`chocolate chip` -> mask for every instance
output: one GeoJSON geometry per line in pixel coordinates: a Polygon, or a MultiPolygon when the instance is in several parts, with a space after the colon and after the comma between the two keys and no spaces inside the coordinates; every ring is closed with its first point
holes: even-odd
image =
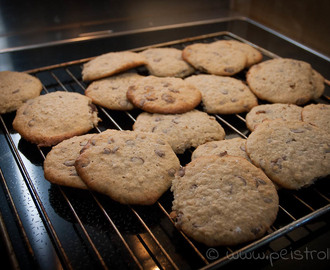
{"type": "Polygon", "coordinates": [[[87,141],[83,141],[78,144],[83,147],[83,146],[87,145],[88,141],[86,140],[87,141]]]}
{"type": "Polygon", "coordinates": [[[104,154],[110,154],[111,152],[112,151],[108,148],[104,148],[103,151],[104,154]]]}
{"type": "Polygon", "coordinates": [[[265,198],[263,199],[265,203],[271,203],[274,201],[270,198],[265,198]]]}
{"type": "Polygon", "coordinates": [[[176,93],[180,93],[180,91],[176,89],[171,88],[167,89],[171,92],[176,93]]]}
{"type": "Polygon", "coordinates": [[[221,157],[226,156],[228,154],[227,151],[223,151],[225,152],[220,152],[219,155],[221,157]]]}
{"type": "Polygon", "coordinates": [[[228,67],[224,69],[225,72],[230,73],[234,73],[235,71],[235,69],[231,67],[228,67]]]}
{"type": "Polygon", "coordinates": [[[141,165],[144,163],[144,159],[139,157],[131,157],[131,162],[141,165]]]}
{"type": "Polygon", "coordinates": [[[258,189],[259,185],[266,185],[266,182],[263,180],[259,178],[255,178],[256,186],[258,189]]]}
{"type": "Polygon", "coordinates": [[[257,116],[259,114],[265,114],[267,112],[264,110],[259,110],[261,111],[256,111],[257,116]]]}
{"type": "Polygon", "coordinates": [[[174,177],[176,172],[177,171],[173,168],[172,168],[167,171],[169,176],[174,177]]]}
{"type": "Polygon", "coordinates": [[[162,97],[162,101],[163,100],[167,103],[173,103],[175,102],[175,98],[168,94],[162,94],[161,99],[162,97]]]}
{"type": "Polygon", "coordinates": [[[306,131],[303,129],[298,129],[300,128],[296,129],[290,129],[291,132],[296,133],[303,133],[306,131]]]}
{"type": "Polygon", "coordinates": [[[155,153],[160,157],[164,157],[165,156],[165,152],[157,149],[156,148],[155,153]]]}
{"type": "Polygon", "coordinates": [[[126,145],[134,146],[135,144],[136,143],[132,140],[127,140],[126,143],[126,145]]]}
{"type": "Polygon", "coordinates": [[[75,162],[75,160],[68,160],[63,163],[65,166],[71,167],[69,166],[74,166],[75,162]]]}
{"type": "Polygon", "coordinates": [[[238,178],[243,182],[244,186],[248,185],[247,184],[247,183],[246,179],[241,176],[235,176],[238,178]]]}
{"type": "Polygon", "coordinates": [[[190,189],[194,190],[195,189],[199,186],[196,184],[192,184],[194,185],[191,185],[190,189]]]}
{"type": "Polygon", "coordinates": [[[16,94],[17,93],[21,90],[19,89],[15,89],[17,90],[12,91],[12,94],[16,94]]]}
{"type": "Polygon", "coordinates": [[[161,145],[165,145],[166,144],[165,141],[159,139],[158,138],[156,142],[161,145]]]}
{"type": "Polygon", "coordinates": [[[30,127],[34,126],[35,122],[35,120],[33,119],[28,122],[28,126],[30,127]]]}
{"type": "Polygon", "coordinates": [[[295,89],[296,85],[297,84],[293,83],[288,86],[292,89],[295,89]]]}
{"type": "Polygon", "coordinates": [[[109,137],[108,140],[108,144],[111,144],[115,142],[115,140],[113,138],[109,137]]]}
{"type": "Polygon", "coordinates": [[[183,177],[185,174],[185,169],[186,168],[182,167],[178,170],[177,174],[178,176],[183,177]]]}

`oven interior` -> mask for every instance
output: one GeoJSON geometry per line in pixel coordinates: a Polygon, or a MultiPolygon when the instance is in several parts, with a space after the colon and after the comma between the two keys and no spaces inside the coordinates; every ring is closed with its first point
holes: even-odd
{"type": "MultiPolygon", "coordinates": [[[[330,194],[329,177],[317,180],[312,186],[295,191],[279,189],[280,206],[277,219],[265,236],[258,240],[236,246],[209,248],[192,240],[176,228],[169,215],[173,198],[171,192],[167,191],[153,206],[121,205],[107,197],[89,190],[81,190],[49,184],[43,177],[43,161],[50,148],[38,147],[24,140],[11,128],[15,113],[0,115],[1,134],[0,151],[4,154],[1,159],[0,178],[2,187],[0,201],[2,205],[9,205],[2,208],[1,229],[8,237],[7,248],[12,251],[10,258],[12,264],[24,269],[40,268],[45,269],[153,269],[212,269],[229,267],[235,264],[246,263],[243,254],[252,254],[260,256],[251,260],[261,268],[275,263],[269,259],[275,254],[274,259],[279,259],[279,252],[284,249],[289,252],[308,241],[318,236],[329,227],[330,194]]],[[[42,94],[57,91],[68,91],[83,94],[88,85],[81,78],[82,65],[89,59],[80,59],[76,61],[30,70],[29,73],[39,78],[43,85],[42,94]]],[[[114,111],[97,106],[101,123],[90,133],[97,133],[108,129],[131,130],[134,122],[141,110],[137,109],[130,111],[114,111]]],[[[227,31],[215,33],[156,44],[157,47],[172,47],[180,49],[195,42],[210,42],[222,39],[235,39],[252,45],[262,52],[265,60],[279,56],[266,49],[227,31]]],[[[240,137],[245,138],[249,135],[245,122],[245,113],[229,115],[214,115],[226,132],[226,138],[240,137]]],[[[187,164],[190,160],[192,149],[178,156],[182,165],[187,164]]],[[[329,86],[326,87],[325,95],[313,102],[329,103],[329,86]]],[[[144,66],[135,69],[139,74],[149,75],[144,66]]],[[[246,69],[234,77],[245,81],[246,69]]],[[[139,51],[144,48],[138,48],[134,51],[139,51]]]]}

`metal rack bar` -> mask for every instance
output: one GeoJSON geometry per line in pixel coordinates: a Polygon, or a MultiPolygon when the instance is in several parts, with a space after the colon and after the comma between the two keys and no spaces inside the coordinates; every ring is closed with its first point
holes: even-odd
{"type": "Polygon", "coordinates": [[[52,224],[46,211],[39,196],[37,191],[35,188],[28,172],[16,146],[1,115],[0,114],[0,119],[3,126],[5,130],[6,136],[12,150],[20,168],[21,173],[26,181],[25,182],[38,211],[44,222],[46,228],[52,237],[54,241],[55,246],[60,258],[68,269],[72,269],[72,266],[67,255],[64,250],[62,245],[52,224]]]}
{"type": "MultiPolygon", "coordinates": [[[[279,205],[280,210],[292,220],[284,226],[279,228],[272,226],[267,235],[262,238],[244,246],[238,250],[234,250],[230,247],[224,247],[230,253],[211,263],[208,260],[196,246],[193,240],[189,239],[182,231],[178,230],[185,240],[205,265],[204,269],[213,269],[229,262],[232,257],[240,253],[248,252],[256,249],[284,235],[298,227],[302,226],[312,219],[316,218],[330,211],[330,199],[315,188],[315,192],[321,196],[328,204],[318,209],[315,209],[297,195],[293,193],[293,198],[302,206],[309,209],[312,212],[300,218],[296,217],[281,205],[279,205]]],[[[16,159],[20,165],[20,168],[29,188],[31,194],[36,203],[45,223],[47,224],[47,228],[54,239],[57,250],[68,269],[72,269],[70,262],[56,234],[56,232],[49,219],[36,190],[35,189],[18,151],[1,116],[0,117],[3,125],[6,131],[6,136],[15,154],[16,159]]],[[[75,75],[70,71],[69,66],[80,64],[84,62],[83,60],[73,62],[51,67],[47,67],[35,70],[32,72],[48,71],[59,87],[65,91],[70,91],[53,71],[56,68],[62,68],[69,76],[73,80],[69,83],[75,83],[85,92],[85,87],[75,75]]],[[[92,197],[111,226],[119,237],[122,243],[138,267],[142,269],[143,267],[137,258],[122,234],[94,192],[90,191],[92,197]]],[[[68,197],[61,187],[59,187],[60,192],[67,203],[91,247],[98,258],[103,268],[107,270],[107,266],[101,254],[96,247],[68,197]]],[[[128,207],[166,258],[175,269],[179,269],[178,265],[169,254],[137,211],[131,206],[128,207]]],[[[157,46],[167,46],[176,45],[185,42],[189,42],[207,38],[215,38],[220,35],[226,35],[248,43],[247,41],[243,40],[239,37],[228,32],[220,32],[212,34],[178,41],[165,43],[157,46]]],[[[248,137],[234,126],[236,125],[225,120],[221,115],[215,115],[216,119],[242,137],[246,139],[248,137]]],[[[118,130],[123,130],[120,124],[111,116],[111,111],[98,107],[107,119],[111,121],[118,130]]],[[[174,223],[169,214],[158,200],[157,205],[160,210],[170,221],[175,228],[174,223]]],[[[131,121],[135,122],[136,120],[130,112],[124,111],[123,114],[131,121]]],[[[152,258],[153,260],[157,260],[152,254],[146,243],[143,242],[144,247],[152,258]]],[[[279,57],[261,48],[257,48],[270,57],[279,57]]],[[[235,114],[238,119],[245,123],[245,119],[240,114],[235,114]]],[[[49,92],[47,88],[43,85],[44,92],[49,92]]],[[[38,148],[42,156],[45,157],[42,150],[38,148]]],[[[97,126],[96,131],[102,132],[97,126]]],[[[161,265],[157,261],[156,265],[161,265]]],[[[144,240],[140,239],[141,243],[144,240]]]]}

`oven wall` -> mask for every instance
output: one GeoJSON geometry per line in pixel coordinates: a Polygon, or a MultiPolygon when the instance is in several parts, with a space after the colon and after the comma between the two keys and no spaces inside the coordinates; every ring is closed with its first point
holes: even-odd
{"type": "Polygon", "coordinates": [[[313,49],[330,57],[330,37],[329,33],[330,25],[330,21],[329,17],[330,13],[330,0],[324,0],[257,0],[231,0],[231,10],[238,12],[247,17],[263,24],[299,42],[313,49]]]}

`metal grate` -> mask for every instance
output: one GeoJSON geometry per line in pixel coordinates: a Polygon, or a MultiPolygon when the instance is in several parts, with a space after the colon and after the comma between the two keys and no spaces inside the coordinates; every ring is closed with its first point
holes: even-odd
{"type": "MultiPolygon", "coordinates": [[[[311,187],[297,191],[279,190],[280,207],[277,219],[266,235],[257,241],[232,247],[209,248],[192,240],[176,228],[169,215],[173,196],[169,190],[152,206],[121,205],[102,195],[91,191],[83,191],[49,184],[43,177],[42,163],[50,148],[40,148],[25,141],[12,128],[13,113],[0,116],[1,123],[7,143],[12,152],[19,171],[22,176],[22,184],[25,194],[35,210],[33,213],[25,213],[31,221],[40,219],[46,234],[62,267],[66,269],[90,269],[90,267],[104,269],[118,268],[141,269],[191,269],[199,268],[208,269],[220,267],[232,261],[235,256],[260,249],[267,254],[288,246],[295,242],[295,238],[289,234],[299,227],[306,235],[313,231],[306,224],[330,211],[330,196],[329,179],[320,179],[311,187]]],[[[43,82],[43,94],[55,91],[69,91],[83,94],[87,85],[81,79],[81,64],[90,59],[86,59],[70,63],[28,71],[43,82]]],[[[21,202],[12,185],[12,179],[7,179],[0,168],[1,182],[16,220],[28,254],[38,265],[43,264],[43,259],[38,256],[31,234],[33,229],[25,229],[27,221],[20,206],[21,202]]],[[[103,121],[91,133],[101,132],[109,128],[122,130],[131,129],[136,118],[141,111],[137,109],[127,112],[113,111],[98,106],[99,116],[103,121]]],[[[214,115],[224,128],[228,138],[239,137],[247,138],[249,134],[245,124],[245,114],[214,115]]],[[[254,45],[228,32],[223,32],[210,35],[161,44],[157,46],[170,46],[182,49],[185,46],[194,42],[209,42],[220,39],[236,39],[254,45]]],[[[183,166],[189,162],[191,151],[178,156],[183,166]]],[[[272,53],[257,47],[264,55],[264,59],[278,57],[272,53]]],[[[147,75],[147,71],[142,67],[136,69],[140,74],[147,75]]],[[[246,74],[242,72],[235,77],[244,80],[246,74]]],[[[327,97],[322,97],[318,102],[327,102],[327,97]]]]}

